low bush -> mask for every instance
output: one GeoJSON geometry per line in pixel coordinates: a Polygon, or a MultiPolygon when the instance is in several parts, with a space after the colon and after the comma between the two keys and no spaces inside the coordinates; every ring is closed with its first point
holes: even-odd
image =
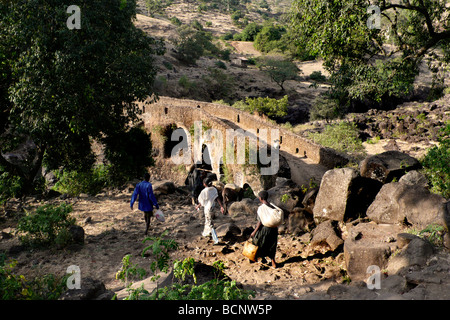
{"type": "Polygon", "coordinates": [[[19,219],[17,230],[20,233],[19,238],[22,243],[26,245],[30,245],[34,246],[39,245],[57,245],[62,247],[70,243],[72,239],[68,229],[76,222],[75,218],[71,217],[72,205],[62,204],[58,206],[47,204],[39,207],[33,212],[27,212],[26,215],[19,219]]]}
{"type": "Polygon", "coordinates": [[[82,193],[85,193],[94,195],[100,192],[103,188],[107,186],[109,181],[109,166],[99,165],[87,171],[67,170],[64,169],[54,172],[58,180],[53,189],[61,193],[67,194],[71,196],[77,196],[82,193]]]}
{"type": "Polygon", "coordinates": [[[267,115],[269,117],[281,117],[287,115],[288,97],[286,94],[282,99],[275,99],[267,97],[263,98],[262,97],[254,98],[246,98],[245,102],[243,101],[239,101],[234,104],[233,103],[233,107],[246,111],[250,113],[258,113],[267,115]]]}
{"type": "Polygon", "coordinates": [[[359,132],[355,124],[346,122],[340,122],[340,123],[329,125],[327,125],[322,133],[310,133],[309,138],[321,145],[327,147],[334,149],[338,151],[355,155],[364,154],[364,148],[362,144],[362,141],[359,137],[359,132]]]}
{"type": "Polygon", "coordinates": [[[434,193],[441,194],[445,199],[450,199],[450,122],[448,122],[446,126],[442,131],[442,136],[439,145],[434,147],[429,150],[421,162],[423,167],[423,172],[428,179],[431,186],[430,190],[434,193]]]}
{"type": "Polygon", "coordinates": [[[18,275],[13,272],[17,262],[16,260],[7,260],[6,255],[0,253],[0,300],[55,300],[59,298],[66,288],[67,277],[59,278],[52,274],[48,274],[31,279],[27,279],[22,275],[18,275]]]}

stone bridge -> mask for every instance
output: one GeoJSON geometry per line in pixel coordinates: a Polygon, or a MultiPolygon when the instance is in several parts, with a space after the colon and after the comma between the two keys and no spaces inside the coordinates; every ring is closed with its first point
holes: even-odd
{"type": "MultiPolygon", "coordinates": [[[[177,154],[184,156],[182,164],[191,165],[199,159],[193,151],[201,146],[201,150],[208,149],[213,172],[220,176],[226,174],[232,179],[234,183],[241,186],[245,183],[249,183],[254,191],[270,188],[274,183],[277,176],[288,177],[299,185],[309,185],[312,178],[319,184],[325,171],[338,166],[343,166],[349,162],[349,158],[331,149],[323,147],[309,140],[279,126],[269,120],[226,105],[166,97],[159,97],[158,102],[151,102],[150,98],[138,106],[143,110],[142,119],[145,129],[151,133],[153,146],[160,151],[159,158],[173,158],[172,152],[177,146],[187,148],[177,154]],[[254,138],[260,156],[264,154],[261,146],[267,145],[270,164],[276,171],[269,175],[262,174],[253,167],[238,161],[227,163],[225,155],[230,151],[239,161],[239,143],[233,138],[230,142],[228,138],[230,132],[244,132],[246,136],[254,138]],[[195,123],[201,121],[204,130],[195,132],[200,134],[200,140],[192,139],[195,127],[195,123]],[[204,133],[206,129],[217,134],[211,138],[204,133]],[[279,153],[279,164],[273,166],[275,158],[279,153]],[[175,141],[171,141],[174,132],[174,137],[175,141]]],[[[246,163],[249,163],[249,144],[247,140],[246,163]]]]}

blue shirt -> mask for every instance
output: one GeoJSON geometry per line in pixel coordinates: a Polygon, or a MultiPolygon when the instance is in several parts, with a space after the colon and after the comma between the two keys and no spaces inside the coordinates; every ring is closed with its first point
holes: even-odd
{"type": "Polygon", "coordinates": [[[145,180],[136,185],[133,193],[130,204],[131,208],[138,197],[139,204],[139,210],[144,211],[153,211],[153,205],[158,209],[160,209],[155,196],[153,192],[152,184],[145,180]]]}

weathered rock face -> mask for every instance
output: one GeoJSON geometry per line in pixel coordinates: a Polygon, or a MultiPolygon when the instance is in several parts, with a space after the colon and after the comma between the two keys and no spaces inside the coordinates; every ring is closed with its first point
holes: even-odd
{"type": "Polygon", "coordinates": [[[367,209],[375,197],[381,187],[381,183],[375,180],[362,177],[359,175],[358,171],[352,168],[345,168],[341,169],[335,169],[327,171],[323,177],[315,202],[313,212],[316,223],[326,220],[344,221],[360,216],[364,216],[367,209]]]}
{"type": "Polygon", "coordinates": [[[419,185],[409,185],[397,182],[393,182],[383,186],[373,202],[367,210],[367,216],[374,221],[378,223],[388,223],[393,224],[406,222],[420,229],[424,229],[429,225],[435,224],[443,226],[447,229],[450,224],[450,216],[447,200],[437,194],[432,194],[426,189],[419,185]]]}
{"type": "Polygon", "coordinates": [[[63,300],[111,300],[114,295],[113,291],[108,291],[103,283],[103,282],[89,278],[81,278],[81,289],[70,289],[61,295],[60,299],[63,300]]]}
{"type": "Polygon", "coordinates": [[[240,201],[233,202],[228,208],[228,213],[233,216],[234,215],[244,214],[249,215],[253,215],[256,217],[257,210],[260,204],[260,200],[256,199],[245,198],[240,201]]]}
{"type": "Polygon", "coordinates": [[[374,223],[360,223],[355,226],[349,228],[347,237],[344,243],[344,253],[346,268],[349,275],[353,281],[365,281],[368,277],[367,268],[373,264],[383,270],[386,267],[390,256],[397,248],[397,234],[401,232],[401,227],[394,225],[378,225],[374,223]]]}
{"type": "Polygon", "coordinates": [[[346,210],[348,197],[350,192],[349,188],[352,181],[358,177],[358,173],[356,170],[349,168],[339,169],[329,170],[324,174],[316,200],[313,212],[316,222],[327,220],[331,220],[342,221],[344,217],[346,210]]]}
{"type": "Polygon", "coordinates": [[[389,274],[403,274],[407,273],[410,267],[413,266],[424,267],[428,259],[433,253],[433,247],[429,242],[422,239],[416,236],[414,236],[410,242],[396,255],[390,259],[387,266],[387,270],[389,274]]]}
{"type": "Polygon", "coordinates": [[[305,209],[297,207],[289,214],[287,221],[287,232],[294,234],[298,234],[311,231],[315,224],[314,223],[313,217],[311,213],[305,209]]]}
{"type": "Polygon", "coordinates": [[[303,194],[299,187],[294,183],[290,180],[288,180],[272,188],[267,191],[269,195],[268,201],[274,204],[286,212],[290,212],[296,207],[300,205],[303,198],[303,194]]]}
{"type": "Polygon", "coordinates": [[[419,169],[421,168],[420,162],[416,159],[404,153],[397,151],[387,151],[380,154],[367,157],[360,164],[360,170],[361,176],[377,180],[383,183],[390,183],[394,178],[398,179],[408,171],[419,169]]]}
{"type": "Polygon", "coordinates": [[[312,237],[310,245],[312,248],[319,246],[323,247],[328,250],[334,251],[340,246],[344,243],[344,242],[339,235],[340,232],[336,226],[332,221],[328,220],[318,225],[311,233],[312,237]]]}
{"type": "Polygon", "coordinates": [[[175,184],[171,181],[164,180],[166,181],[158,181],[152,182],[153,192],[154,190],[155,195],[165,194],[164,195],[170,194],[175,192],[176,188],[175,184]]]}

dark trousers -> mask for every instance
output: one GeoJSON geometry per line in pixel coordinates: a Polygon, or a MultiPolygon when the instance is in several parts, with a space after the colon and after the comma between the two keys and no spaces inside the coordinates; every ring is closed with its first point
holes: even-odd
{"type": "Polygon", "coordinates": [[[153,211],[144,211],[144,217],[146,225],[146,228],[145,235],[147,235],[150,224],[151,217],[153,216],[153,211]]]}

